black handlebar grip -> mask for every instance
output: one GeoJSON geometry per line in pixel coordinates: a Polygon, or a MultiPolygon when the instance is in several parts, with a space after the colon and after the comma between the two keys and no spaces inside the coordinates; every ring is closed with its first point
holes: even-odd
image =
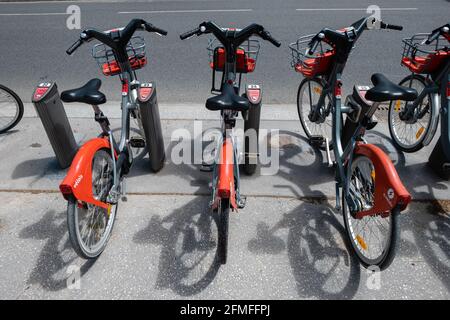
{"type": "Polygon", "coordinates": [[[80,47],[83,43],[84,42],[80,39],[78,40],[67,49],[66,52],[68,55],[72,55],[73,52],[80,47]]]}
{"type": "Polygon", "coordinates": [[[183,40],[184,40],[196,34],[200,31],[200,28],[195,28],[197,29],[194,29],[185,33],[180,35],[180,39],[183,40]]]}
{"type": "Polygon", "coordinates": [[[271,42],[274,46],[279,47],[281,46],[281,43],[272,37],[270,37],[269,36],[268,41],[271,42]]]}
{"type": "Polygon", "coordinates": [[[381,29],[389,29],[394,30],[401,31],[403,30],[403,26],[390,24],[385,23],[381,21],[380,25],[381,29]]]}
{"type": "Polygon", "coordinates": [[[387,24],[386,27],[388,29],[394,30],[401,31],[403,30],[403,26],[397,25],[387,24]]]}
{"type": "Polygon", "coordinates": [[[159,34],[162,35],[166,36],[167,35],[167,31],[164,30],[154,26],[154,25],[151,24],[147,22],[145,24],[145,30],[149,32],[154,32],[159,34]]]}
{"type": "Polygon", "coordinates": [[[167,31],[156,27],[153,27],[153,31],[159,34],[166,36],[168,33],[167,31]]]}
{"type": "Polygon", "coordinates": [[[272,43],[274,46],[279,47],[281,46],[281,43],[274,38],[273,38],[269,32],[265,31],[262,32],[263,39],[264,39],[272,43]]]}

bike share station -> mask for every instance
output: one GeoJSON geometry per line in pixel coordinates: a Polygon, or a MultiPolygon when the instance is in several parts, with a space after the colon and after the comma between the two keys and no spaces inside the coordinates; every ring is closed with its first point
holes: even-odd
{"type": "MultiPolygon", "coordinates": [[[[53,150],[56,158],[61,169],[65,169],[70,166],[79,148],[75,140],[71,126],[69,121],[57,86],[55,82],[45,82],[38,85],[35,89],[32,97],[32,101],[36,111],[42,123],[53,150]]],[[[141,83],[139,89],[138,99],[137,99],[145,137],[156,136],[158,141],[155,141],[159,152],[152,152],[149,156],[154,158],[153,163],[162,163],[165,158],[165,153],[160,120],[159,110],[155,85],[151,83],[141,83]]],[[[142,147],[146,146],[145,141],[135,137],[136,141],[135,143],[136,147],[142,147]]],[[[96,114],[94,119],[98,122],[103,114],[96,114]]],[[[151,170],[158,170],[156,167],[151,170]]]]}

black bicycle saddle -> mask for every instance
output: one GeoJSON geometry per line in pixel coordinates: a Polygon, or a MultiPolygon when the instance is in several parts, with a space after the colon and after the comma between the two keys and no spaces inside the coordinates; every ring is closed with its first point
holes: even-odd
{"type": "Polygon", "coordinates": [[[223,89],[221,94],[210,98],[206,102],[206,109],[214,111],[221,110],[225,110],[244,111],[248,110],[250,105],[248,99],[242,97],[236,94],[233,84],[225,83],[223,85],[223,89]]]}
{"type": "Polygon", "coordinates": [[[106,98],[104,94],[99,91],[102,83],[100,79],[94,78],[89,81],[82,87],[70,90],[63,91],[61,94],[61,100],[65,102],[80,102],[92,105],[98,105],[102,104],[106,102],[106,98]]]}
{"type": "Polygon", "coordinates": [[[374,86],[368,90],[365,96],[366,99],[371,101],[378,102],[382,102],[386,101],[397,100],[412,101],[416,99],[418,94],[416,90],[411,88],[400,86],[392,82],[383,75],[378,73],[372,75],[371,80],[374,86]]]}

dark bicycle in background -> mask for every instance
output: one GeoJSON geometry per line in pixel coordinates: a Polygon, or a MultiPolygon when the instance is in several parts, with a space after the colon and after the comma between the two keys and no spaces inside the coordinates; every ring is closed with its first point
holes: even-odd
{"type": "Polygon", "coordinates": [[[12,90],[0,84],[0,134],[4,133],[13,128],[19,123],[23,116],[24,111],[24,107],[22,102],[19,96],[12,90]]]}

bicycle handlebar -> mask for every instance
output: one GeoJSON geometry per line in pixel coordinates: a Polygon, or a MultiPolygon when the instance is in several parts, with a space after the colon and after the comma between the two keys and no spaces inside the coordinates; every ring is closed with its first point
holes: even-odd
{"type": "Polygon", "coordinates": [[[450,30],[450,23],[434,30],[433,31],[423,43],[428,45],[432,43],[434,41],[441,35],[445,34],[449,34],[450,30]]]}
{"type": "MultiPolygon", "coordinates": [[[[346,28],[341,30],[334,30],[326,28],[321,31],[312,38],[309,44],[308,54],[313,55],[319,44],[321,40],[325,40],[334,46],[338,46],[342,44],[352,44],[357,41],[357,40],[364,31],[369,29],[368,22],[371,17],[366,17],[359,20],[352,24],[350,28],[346,28]]],[[[400,31],[403,30],[403,27],[398,25],[388,24],[382,21],[379,21],[380,29],[387,29],[400,31]]],[[[375,24],[376,20],[374,21],[370,21],[375,24]]],[[[351,50],[352,45],[349,50],[351,50]]]]}
{"type": "Polygon", "coordinates": [[[239,45],[253,35],[256,35],[278,47],[281,46],[281,43],[271,36],[269,32],[264,29],[264,27],[258,24],[252,24],[248,26],[241,30],[237,31],[232,39],[227,37],[227,33],[232,30],[227,29],[223,29],[218,26],[212,21],[202,23],[196,28],[180,35],[180,39],[184,40],[191,37],[195,35],[199,36],[203,34],[213,33],[216,38],[224,45],[233,41],[235,45],[239,45]]]}
{"type": "Polygon", "coordinates": [[[70,55],[80,47],[83,43],[91,41],[93,39],[95,39],[110,47],[111,49],[116,50],[121,47],[125,47],[136,30],[144,30],[148,32],[154,32],[161,35],[167,35],[167,31],[156,27],[142,19],[132,19],[124,28],[114,29],[102,32],[98,31],[94,29],[86,29],[80,33],[80,38],[65,52],[70,55]],[[113,39],[113,33],[115,36],[113,39]]]}

